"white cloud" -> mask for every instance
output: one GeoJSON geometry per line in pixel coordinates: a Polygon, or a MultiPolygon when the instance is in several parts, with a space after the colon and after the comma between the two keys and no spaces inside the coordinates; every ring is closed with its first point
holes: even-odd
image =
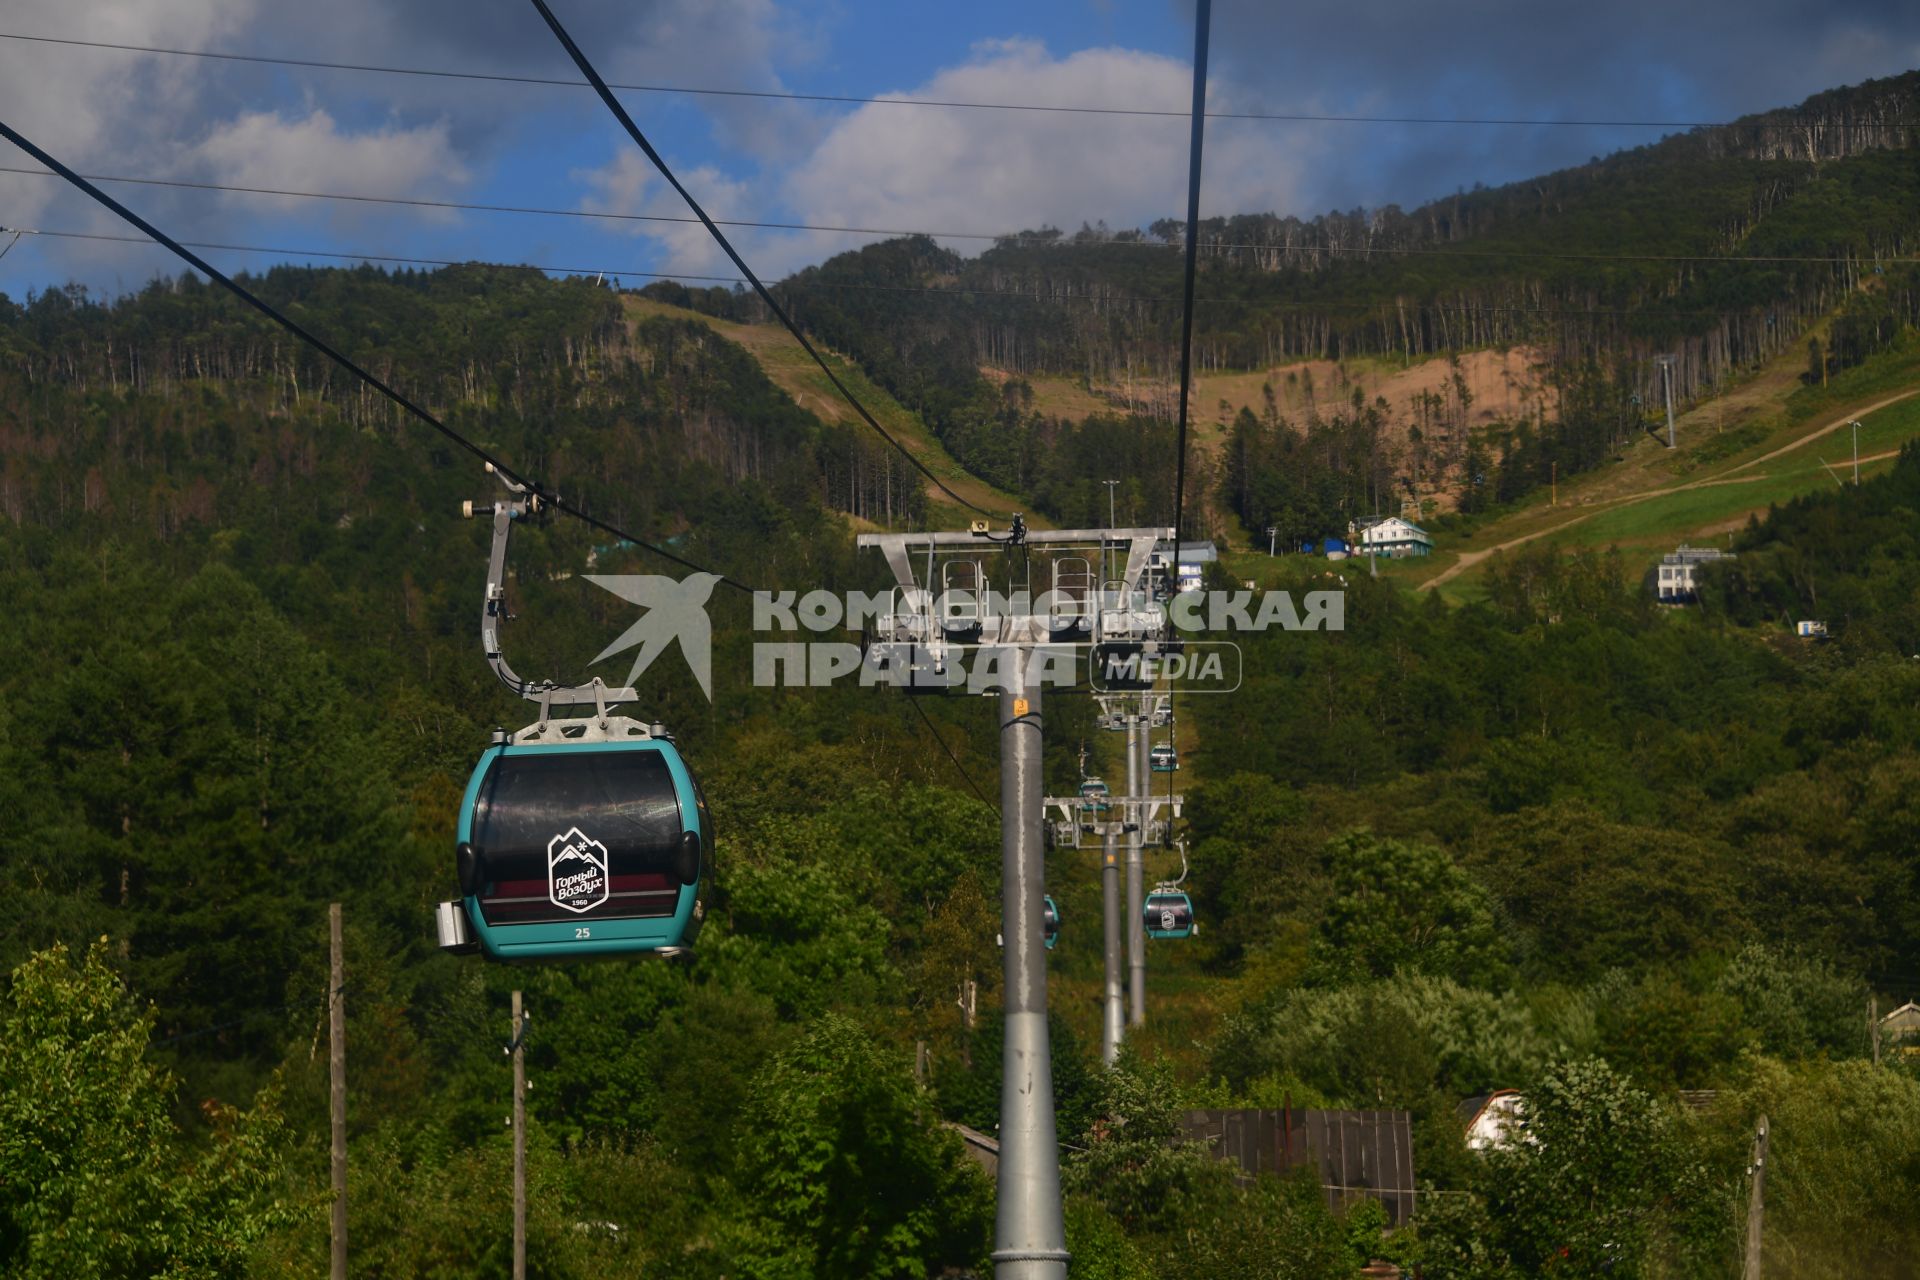
{"type": "MultiPolygon", "coordinates": [[[[287,95],[258,69],[180,57],[0,41],[0,78],[10,122],[47,151],[81,171],[303,190],[456,195],[469,179],[468,164],[454,146],[445,120],[419,125],[392,119],[367,129],[351,129],[313,106],[264,109],[261,104],[287,95]]],[[[257,12],[251,0],[112,0],[88,6],[81,24],[69,0],[17,0],[9,9],[9,29],[179,49],[271,47],[270,15],[257,12]]],[[[418,215],[384,214],[371,207],[148,188],[115,192],[157,223],[189,238],[226,237],[252,217],[419,221],[418,215]]],[[[36,242],[37,259],[11,258],[7,266],[23,284],[46,283],[50,270],[123,289],[179,266],[155,247],[49,239],[36,242]]],[[[55,230],[129,234],[119,219],[56,179],[7,174],[0,184],[0,222],[55,230]]],[[[28,161],[15,153],[3,163],[28,161]]]]}
{"type": "MultiPolygon", "coordinates": [[[[480,87],[439,80],[359,76],[0,40],[0,110],[26,135],[82,171],[282,188],[458,198],[533,129],[610,127],[592,96],[534,87],[480,87]]],[[[418,65],[569,77],[573,70],[537,15],[524,5],[472,5],[469,0],[335,0],[325,5],[262,4],[260,0],[87,0],[9,0],[8,30],[185,50],[242,50],[326,60],[368,61],[372,51],[402,49],[418,65]]],[[[566,0],[563,16],[610,80],[781,89],[779,70],[820,56],[829,18],[796,18],[780,0],[566,0]]],[[[158,224],[194,238],[299,243],[300,229],[351,221],[356,245],[398,250],[430,216],[419,211],[150,188],[116,192],[158,224]]],[[[700,119],[715,140],[754,155],[806,153],[819,134],[819,114],[803,103],[631,95],[643,123],[670,109],[675,132],[700,119]]],[[[0,287],[18,291],[69,275],[119,289],[178,266],[156,248],[47,239],[21,245],[0,270],[0,287]]],[[[0,224],[125,234],[119,220],[55,179],[0,174],[0,224]]],[[[668,233],[663,238],[684,270],[715,261],[698,238],[668,233]]],[[[529,251],[567,260],[565,229],[527,227],[529,251]]],[[[708,172],[720,208],[741,188],[708,172]]],[[[0,165],[26,161],[0,146],[0,165]]]]}
{"type": "MultiPolygon", "coordinates": [[[[1119,48],[1091,49],[1056,58],[1035,42],[1013,40],[979,45],[965,63],[900,96],[920,99],[1050,104],[1106,104],[1183,114],[1165,117],[1002,112],[867,104],[841,120],[785,183],[786,201],[810,222],[998,233],[1050,224],[1073,230],[1084,221],[1103,219],[1118,229],[1184,212],[1188,162],[1191,67],[1183,60],[1119,48]]],[[[1308,156],[1304,144],[1287,132],[1215,128],[1208,139],[1202,197],[1202,215],[1288,207],[1308,156]]],[[[970,252],[983,247],[979,241],[954,241],[952,246],[970,252]]],[[[1216,109],[1226,90],[1211,86],[1216,109]]]]}
{"type": "MultiPolygon", "coordinates": [[[[771,220],[770,211],[784,205],[794,221],[828,225],[999,234],[1051,224],[1070,230],[1102,218],[1117,230],[1184,213],[1188,158],[1191,67],[1181,60],[1120,48],[1092,49],[1057,58],[1033,40],[998,40],[976,45],[967,61],[910,90],[880,94],[924,100],[1118,105],[1179,113],[1163,118],[993,111],[869,104],[842,116],[807,150],[751,179],[729,178],[708,166],[680,176],[712,217],[771,220]]],[[[1207,139],[1203,215],[1289,207],[1310,149],[1296,130],[1215,126],[1207,139]]],[[[638,151],[627,147],[604,166],[573,175],[588,188],[580,207],[599,211],[684,216],[687,209],[638,151]]],[[[728,228],[728,236],[762,278],[770,280],[873,240],[873,236],[728,228]]],[[[699,226],[637,223],[629,229],[666,247],[666,271],[731,275],[731,265],[699,226]]],[[[969,255],[987,248],[989,240],[954,238],[943,242],[969,255]]],[[[1211,105],[1232,104],[1229,88],[1215,84],[1211,105]]]]}
{"type": "MultiPolygon", "coordinates": [[[[0,41],[0,78],[8,122],[52,154],[75,166],[154,168],[153,153],[170,153],[168,122],[194,112],[203,92],[200,70],[187,59],[83,49],[15,41],[0,41]]],[[[246,24],[253,10],[247,0],[112,0],[87,6],[82,24],[69,0],[10,0],[6,26],[12,31],[184,48],[205,48],[246,24]]],[[[17,225],[55,225],[65,229],[119,228],[112,216],[69,194],[58,180],[15,176],[0,189],[1,220],[17,225]]],[[[10,147],[0,147],[8,164],[33,163],[10,147]]],[[[88,249],[93,257],[124,255],[103,245],[88,249]]]]}
{"type": "MultiPolygon", "coordinates": [[[[795,65],[815,59],[823,47],[823,35],[772,0],[655,0],[645,23],[631,28],[638,34],[615,46],[601,69],[610,80],[675,85],[716,85],[760,91],[786,90],[775,64],[795,65]]],[[[717,141],[763,160],[774,160],[810,148],[819,137],[820,115],[805,103],[756,98],[702,98],[699,108],[713,125],[717,141]]],[[[648,95],[637,104],[655,107],[675,99],[648,95]]]]}
{"type": "MultiPolygon", "coordinates": [[[[803,64],[818,56],[824,46],[818,19],[801,16],[779,0],[565,0],[554,5],[557,14],[606,79],[616,84],[717,85],[763,91],[783,89],[778,68],[803,64]]],[[[281,5],[254,41],[298,50],[298,56],[368,62],[370,50],[405,50],[409,64],[575,79],[577,72],[538,14],[522,0],[402,0],[330,0],[327,4],[281,5]]],[[[455,140],[471,146],[524,125],[528,115],[563,107],[601,131],[613,126],[592,94],[528,87],[451,85],[443,81],[388,76],[371,87],[403,114],[450,111],[455,140]]],[[[723,144],[763,156],[810,145],[815,113],[801,104],[742,98],[685,99],[676,95],[630,94],[625,98],[642,126],[690,100],[723,144]]],[[[345,86],[332,79],[313,82],[332,94],[345,86]]]]}
{"type": "MultiPolygon", "coordinates": [[[[357,133],[343,132],[328,112],[315,108],[293,119],[276,112],[246,112],[218,126],[189,153],[188,160],[221,184],[289,190],[313,190],[359,194],[449,197],[467,184],[471,173],[451,145],[447,121],[407,128],[396,123],[357,133]]],[[[249,209],[273,208],[310,211],[310,203],[292,199],[273,201],[244,196],[249,209]]],[[[351,205],[334,206],[336,213],[361,212],[351,205]]]]}
{"type": "MultiPolygon", "coordinates": [[[[575,171],[573,176],[589,189],[578,204],[583,211],[691,219],[692,211],[639,150],[628,146],[603,167],[575,171]]],[[[664,252],[659,270],[694,275],[735,275],[735,268],[700,222],[635,221],[614,224],[632,235],[648,238],[664,252]]],[[[751,218],[756,193],[748,183],[728,178],[713,167],[704,165],[675,174],[709,216],[716,219],[751,218]]],[[[751,252],[751,238],[730,233],[729,238],[760,274],[761,266],[751,252]]]]}

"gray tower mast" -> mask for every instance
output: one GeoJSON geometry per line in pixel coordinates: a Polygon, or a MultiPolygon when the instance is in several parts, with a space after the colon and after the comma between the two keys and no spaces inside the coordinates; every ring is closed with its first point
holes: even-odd
{"type": "Polygon", "coordinates": [[[1067,1263],[1049,1044],[1044,933],[1044,830],[1042,685],[1055,660],[1081,650],[1097,654],[1110,647],[1149,657],[1161,653],[1168,635],[1167,614],[1145,591],[1152,550],[1172,529],[1030,531],[1017,515],[1007,531],[997,534],[983,520],[960,532],[860,534],[858,547],[881,550],[897,582],[890,609],[875,620],[877,636],[863,658],[873,681],[920,691],[994,693],[1000,725],[1005,1023],[994,1261],[996,1280],[1065,1280],[1067,1263]],[[1039,558],[1052,578],[1036,603],[1030,582],[1014,585],[1003,598],[986,589],[988,574],[982,551],[1018,549],[1022,574],[1039,558]],[[1096,585],[1091,567],[1113,543],[1127,547],[1126,565],[1117,579],[1096,585]]]}

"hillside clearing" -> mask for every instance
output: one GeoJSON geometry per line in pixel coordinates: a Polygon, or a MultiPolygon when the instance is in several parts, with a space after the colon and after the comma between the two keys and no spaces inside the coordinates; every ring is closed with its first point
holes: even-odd
{"type": "MultiPolygon", "coordinates": [[[[749,352],[770,379],[800,406],[825,421],[867,427],[791,334],[779,326],[741,324],[627,293],[622,298],[630,318],[661,317],[698,322],[749,352]]],[[[1025,502],[980,480],[955,461],[917,416],[868,379],[862,370],[830,352],[822,353],[835,375],[859,398],[890,436],[965,502],[995,513],[1027,510],[1025,502]]],[[[925,488],[930,505],[929,522],[946,525],[966,519],[967,514],[929,481],[925,488]]],[[[1028,513],[1028,523],[1035,528],[1049,527],[1046,519],[1028,513]]]]}
{"type": "MultiPolygon", "coordinates": [[[[1263,370],[1196,372],[1188,408],[1196,442],[1209,450],[1218,449],[1233,418],[1243,409],[1262,415],[1270,388],[1278,414],[1297,420],[1317,414],[1328,415],[1349,408],[1356,390],[1369,405],[1379,398],[1387,401],[1389,418],[1401,434],[1420,419],[1417,402],[1422,396],[1447,395],[1457,373],[1470,398],[1469,427],[1539,413],[1545,355],[1531,346],[1463,352],[1456,359],[1430,358],[1408,365],[1398,360],[1370,357],[1344,361],[1310,360],[1276,365],[1263,370]]],[[[1019,377],[1034,389],[1034,408],[1043,414],[1077,421],[1102,413],[1138,413],[1172,419],[1177,382],[1157,376],[1096,383],[1059,375],[1021,374],[983,365],[981,374],[999,385],[1019,377]]]]}
{"type": "Polygon", "coordinates": [[[1682,540],[1731,532],[1771,506],[1840,481],[1852,464],[1851,438],[1842,437],[1835,457],[1809,447],[1860,420],[1861,474],[1871,474],[1897,455],[1897,445],[1920,434],[1920,386],[1821,419],[1756,456],[1703,479],[1631,493],[1605,496],[1588,493],[1560,506],[1536,506],[1494,526],[1526,529],[1491,546],[1458,552],[1453,561],[1419,585],[1421,590],[1441,588],[1481,565],[1489,556],[1543,538],[1584,546],[1618,545],[1644,552],[1648,560],[1682,540]]]}

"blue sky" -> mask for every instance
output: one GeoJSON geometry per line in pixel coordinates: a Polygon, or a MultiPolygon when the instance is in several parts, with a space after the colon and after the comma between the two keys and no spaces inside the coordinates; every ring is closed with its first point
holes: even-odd
{"type": "MultiPolygon", "coordinates": [[[[1920,6],[1889,0],[1618,0],[1606,6],[1544,6],[1536,0],[1461,0],[1451,7],[1399,0],[1217,0],[1209,97],[1215,110],[1627,119],[1715,119],[1797,101],[1813,91],[1920,66],[1920,6]]],[[[0,117],[83,172],[254,186],[644,214],[684,213],[589,93],[579,90],[253,65],[0,40],[0,117]]],[[[1123,228],[1182,211],[1187,133],[1182,121],[627,94],[633,114],[715,216],[985,233],[1098,220],[1123,228]]],[[[1056,0],[1027,4],[764,0],[553,0],[609,79],[760,90],[1184,109],[1187,99],[1193,9],[1178,0],[1056,0]]],[[[12,0],[0,32],[493,73],[568,76],[572,70],[529,4],[504,0],[12,0]]],[[[1220,122],[1210,125],[1203,213],[1315,211],[1427,199],[1466,185],[1512,180],[1660,136],[1647,129],[1220,122]]],[[[697,227],[499,214],[451,213],[119,185],[108,189],[181,238],[290,248],[693,274],[732,274],[697,227]]],[[[12,295],[72,280],[115,293],[175,268],[159,248],[28,236],[0,261],[0,290],[12,295]]],[[[0,225],[121,234],[125,229],[51,179],[0,173],[0,225]]],[[[754,231],[736,240],[762,274],[774,277],[870,239],[830,233],[754,231]]],[[[221,250],[208,255],[222,269],[265,268],[276,257],[221,250]]],[[[0,155],[0,165],[31,167],[26,156],[0,155]]]]}

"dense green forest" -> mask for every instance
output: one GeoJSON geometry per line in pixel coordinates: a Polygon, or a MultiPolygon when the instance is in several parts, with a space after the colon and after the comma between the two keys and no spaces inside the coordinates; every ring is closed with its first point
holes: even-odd
{"type": "MultiPolygon", "coordinates": [[[[690,961],[501,970],[432,947],[431,904],[453,895],[453,811],[489,726],[531,718],[493,683],[476,644],[486,531],[456,515],[492,478],[206,287],[181,279],[114,301],[56,289],[0,306],[0,811],[0,1264],[8,1276],[311,1276],[326,1253],[325,904],[345,904],[354,1273],[392,1277],[504,1275],[508,1259],[506,993],[524,987],[530,1007],[531,1275],[795,1278],[977,1274],[990,1246],[993,1191],[943,1120],[992,1130],[999,1092],[998,843],[995,768],[990,717],[966,698],[922,703],[958,770],[898,692],[751,687],[746,603],[716,595],[713,702],[670,660],[645,674],[646,710],[671,724],[716,810],[717,879],[708,928],[690,961]],[[954,1001],[968,981],[982,993],[971,1026],[954,1001]]],[[[1920,986],[1914,548],[1920,454],[1883,477],[1798,503],[1752,529],[1697,611],[1660,611],[1613,557],[1532,551],[1498,561],[1485,603],[1458,607],[1362,577],[1348,583],[1345,631],[1248,636],[1245,689],[1179,706],[1199,938],[1154,950],[1155,1018],[1116,1071],[1097,1065],[1094,929],[1071,925],[1054,955],[1056,1081],[1076,1276],[1346,1277],[1380,1257],[1441,1277],[1734,1275],[1752,1121],[1772,1118],[1768,1254],[1802,1277],[1905,1276],[1920,1242],[1920,1069],[1891,1045],[1877,1066],[1867,1020],[1920,986]],[[1423,1197],[1416,1227],[1390,1232],[1372,1205],[1335,1216],[1311,1181],[1242,1185],[1175,1133],[1183,1107],[1290,1104],[1409,1110],[1423,1197]],[[1457,1103],[1501,1086],[1527,1092],[1531,1140],[1485,1155],[1465,1150],[1457,1103]],[[1830,619],[1826,645],[1786,640],[1781,619],[1830,619]]],[[[876,588],[884,578],[854,553],[849,528],[901,488],[873,441],[796,408],[742,351],[695,324],[627,321],[609,289],[481,269],[272,271],[252,284],[477,439],[593,512],[754,586],[876,588]]],[[[963,461],[1068,519],[1105,516],[1091,460],[1124,468],[1139,516],[1165,514],[1172,434],[1151,417],[1037,423],[1017,386],[990,389],[938,310],[875,293],[871,310],[808,319],[932,425],[963,461]]],[[[1395,482],[1364,403],[1310,424],[1246,413],[1208,487],[1250,518],[1294,510],[1301,530],[1395,482]]],[[[661,570],[658,561],[563,521],[518,536],[508,646],[522,672],[585,677],[624,608],[578,573],[661,570]]],[[[1079,744],[1099,745],[1089,698],[1048,702],[1048,790],[1074,787],[1079,744]]],[[[1057,849],[1048,880],[1070,923],[1099,918],[1092,861],[1057,849]]],[[[936,270],[936,248],[898,241],[820,270],[936,270]]],[[[1893,153],[1819,157],[1828,174],[1893,153]]]]}

